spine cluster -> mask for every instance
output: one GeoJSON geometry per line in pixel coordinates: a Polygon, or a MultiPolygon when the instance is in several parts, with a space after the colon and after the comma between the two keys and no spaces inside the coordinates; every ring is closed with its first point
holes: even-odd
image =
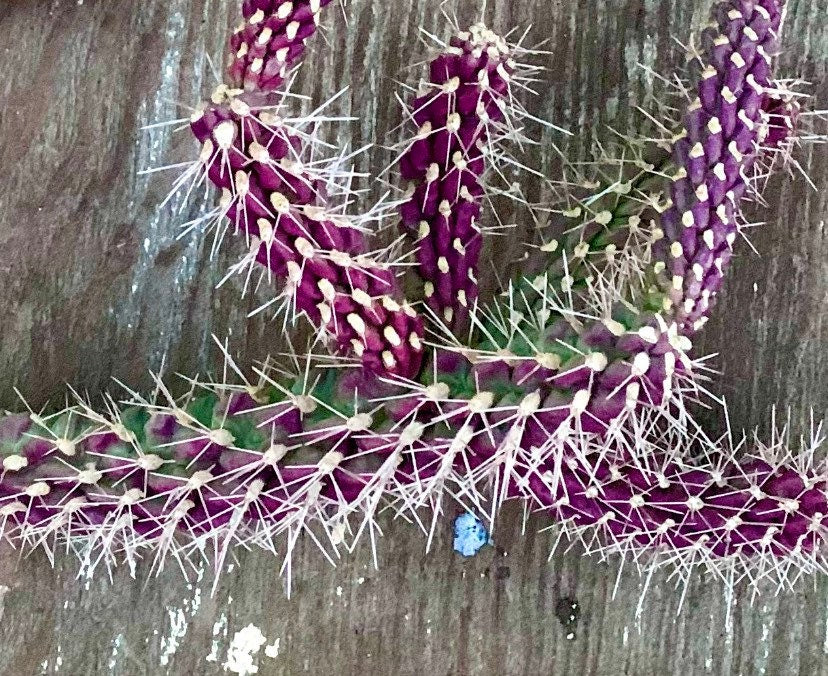
{"type": "Polygon", "coordinates": [[[714,569],[736,564],[739,579],[753,568],[783,570],[785,565],[798,565],[809,572],[821,568],[828,534],[828,474],[824,465],[793,465],[790,457],[749,456],[738,461],[722,449],[700,462],[657,453],[655,445],[645,463],[630,457],[621,447],[607,453],[601,446],[591,454],[592,462],[584,463],[574,456],[559,461],[558,467],[542,467],[529,473],[524,480],[524,491],[555,520],[566,522],[572,531],[589,530],[596,536],[594,548],[603,546],[614,552],[640,551],[663,555],[675,565],[709,564],[714,569]]]}
{"type": "Polygon", "coordinates": [[[483,241],[480,221],[488,148],[499,134],[497,125],[505,119],[504,111],[510,96],[510,79],[515,66],[505,41],[483,25],[474,25],[471,29],[452,38],[449,47],[430,63],[428,82],[422,82],[417,97],[410,102],[408,115],[416,133],[400,160],[401,177],[409,183],[408,197],[400,207],[401,228],[415,240],[418,271],[424,282],[426,303],[449,328],[464,325],[478,296],[477,270],[483,241]]]}

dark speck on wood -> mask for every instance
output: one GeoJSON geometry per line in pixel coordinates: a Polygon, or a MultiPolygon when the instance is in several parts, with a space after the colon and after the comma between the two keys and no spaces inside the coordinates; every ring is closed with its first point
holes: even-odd
{"type": "Polygon", "coordinates": [[[577,600],[573,598],[566,597],[558,600],[555,605],[555,614],[564,629],[566,639],[569,640],[576,638],[576,630],[580,616],[580,606],[577,600]]]}

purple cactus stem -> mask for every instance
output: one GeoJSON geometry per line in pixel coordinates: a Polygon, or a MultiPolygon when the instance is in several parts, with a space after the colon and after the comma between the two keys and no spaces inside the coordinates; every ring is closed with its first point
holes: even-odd
{"type": "Polygon", "coordinates": [[[493,32],[478,24],[452,38],[449,48],[430,63],[428,81],[409,105],[409,116],[416,135],[399,161],[402,178],[409,182],[410,197],[400,206],[401,229],[415,240],[418,271],[424,281],[426,301],[442,322],[451,327],[462,326],[478,296],[477,271],[483,235],[479,223],[483,192],[482,178],[486,168],[486,147],[491,139],[491,124],[504,118],[503,107],[509,96],[510,76],[513,68],[507,43],[493,32]]]}
{"type": "Polygon", "coordinates": [[[419,370],[422,351],[422,325],[417,313],[403,300],[393,269],[388,265],[372,260],[368,254],[364,235],[344,218],[325,213],[318,185],[293,158],[295,136],[291,136],[265,111],[258,113],[241,105],[242,113],[219,122],[213,128],[202,124],[212,114],[212,108],[192,124],[194,132],[202,143],[211,181],[224,191],[227,218],[248,237],[255,260],[267,268],[277,279],[286,281],[293,312],[304,314],[334,340],[335,352],[357,356],[367,368],[377,373],[413,377],[419,370]],[[226,161],[235,155],[240,168],[230,171],[235,160],[226,161]]]}
{"type": "Polygon", "coordinates": [[[231,58],[228,70],[230,84],[247,92],[270,92],[278,90],[282,86],[289,71],[301,58],[305,50],[305,43],[316,31],[321,9],[328,5],[331,0],[244,0],[242,7],[243,20],[230,39],[231,58]]]}
{"type": "MultiPolygon", "coordinates": [[[[126,409],[112,419],[96,414],[85,405],[48,417],[10,415],[0,419],[0,436],[3,472],[0,476],[0,514],[6,536],[42,542],[43,532],[68,536],[86,552],[99,547],[164,550],[175,538],[203,542],[204,538],[258,537],[257,533],[277,534],[305,524],[309,504],[325,523],[350,510],[375,509],[381,493],[420,506],[440,497],[447,482],[472,480],[475,473],[498,472],[503,454],[545,446],[557,434],[603,435],[616,420],[643,406],[664,406],[663,394],[676,363],[670,335],[648,325],[629,335],[611,323],[612,331],[583,330],[592,342],[604,345],[615,360],[611,367],[604,352],[573,353],[568,360],[544,356],[542,373],[521,375],[525,390],[519,403],[502,402],[494,391],[482,389],[472,396],[457,396],[443,379],[428,386],[390,385],[380,392],[372,380],[354,388],[353,372],[342,371],[340,377],[353,385],[285,398],[278,393],[296,391],[295,383],[287,382],[269,394],[216,386],[219,396],[196,401],[199,417],[185,404],[126,409]],[[365,390],[389,404],[368,414],[357,409],[365,390]],[[262,405],[275,393],[279,400],[262,405]]],[[[437,358],[438,378],[464,378],[472,365],[461,355],[446,353],[437,358]]],[[[577,334],[557,332],[561,339],[577,341],[577,334]]],[[[515,381],[508,368],[499,375],[515,381]]]]}
{"type": "Polygon", "coordinates": [[[672,205],[662,216],[663,239],[659,242],[657,252],[665,267],[666,282],[677,320],[687,332],[696,331],[704,324],[733,254],[733,245],[739,231],[740,201],[747,191],[750,172],[761,150],[760,145],[768,134],[768,114],[763,108],[768,106],[772,58],[777,50],[778,35],[784,12],[782,0],[729,0],[717,4],[714,12],[716,27],[704,32],[706,64],[697,87],[698,97],[687,107],[682,135],[674,144],[674,159],[678,168],[671,186],[672,205]]]}
{"type": "MultiPolygon", "coordinates": [[[[208,179],[222,191],[222,210],[237,231],[244,231],[251,248],[251,257],[284,283],[292,314],[305,314],[331,343],[333,353],[356,357],[369,372],[411,378],[419,372],[422,354],[422,323],[416,312],[404,301],[392,267],[371,259],[363,233],[345,217],[328,214],[324,185],[302,166],[303,140],[283,123],[276,110],[272,79],[267,86],[247,76],[268,74],[268,66],[258,68],[256,56],[243,80],[249,93],[239,93],[222,85],[191,119],[191,130],[202,145],[201,162],[208,179]]],[[[257,41],[269,46],[280,28],[301,43],[307,31],[296,33],[289,22],[303,18],[302,26],[314,26],[319,8],[327,2],[244,2],[245,30],[234,35],[234,44],[261,31],[257,41]]],[[[236,60],[231,67],[231,77],[234,68],[248,62],[236,60]]]]}
{"type": "Polygon", "coordinates": [[[736,556],[746,559],[757,557],[780,558],[824,551],[828,522],[824,468],[804,473],[791,466],[784,466],[752,457],[741,462],[727,461],[721,467],[651,458],[653,469],[644,469],[624,460],[623,455],[610,456],[593,465],[582,466],[575,462],[565,463],[557,477],[539,467],[524,478],[525,493],[557,520],[570,520],[574,528],[597,527],[607,540],[639,549],[670,552],[677,555],[719,558],[736,556]]]}

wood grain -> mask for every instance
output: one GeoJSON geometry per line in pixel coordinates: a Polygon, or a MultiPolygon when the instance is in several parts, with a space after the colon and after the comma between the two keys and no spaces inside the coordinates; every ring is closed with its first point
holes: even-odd
{"type": "MultiPolygon", "coordinates": [[[[274,560],[262,554],[241,555],[212,596],[209,577],[187,583],[172,569],[145,584],[121,571],[112,579],[77,579],[74,564],[59,558],[54,572],[40,555],[18,561],[13,551],[0,554],[0,674],[222,674],[234,633],[253,623],[268,639],[255,658],[260,674],[664,674],[669,673],[828,674],[828,581],[822,577],[777,598],[737,596],[730,616],[717,583],[694,584],[682,614],[676,617],[679,595],[665,578],[656,576],[636,620],[643,581],[631,570],[623,570],[613,599],[619,563],[597,564],[574,551],[547,558],[551,539],[534,520],[522,537],[519,514],[511,512],[499,523],[494,545],[467,561],[452,553],[448,521],[432,552],[424,554],[422,536],[403,523],[387,523],[376,572],[365,547],[333,569],[309,548],[298,554],[293,597],[287,600],[274,560]],[[577,623],[566,623],[569,601],[578,603],[577,623]]],[[[165,355],[169,371],[202,372],[215,362],[209,335],[230,336],[232,348],[248,363],[279,347],[279,328],[262,317],[245,318],[258,299],[240,300],[238,285],[214,288],[232,257],[233,246],[212,261],[204,237],[177,238],[180,224],[196,213],[159,208],[170,179],[138,175],[140,169],[188,157],[193,148],[186,134],[140,130],[145,124],[186,115],[174,102],[196,103],[211,86],[206,53],[219,62],[237,0],[4,0],[0,13],[0,285],[1,298],[0,405],[17,408],[15,385],[37,406],[60,397],[66,382],[95,393],[108,386],[112,375],[141,388],[165,355]]],[[[796,425],[828,414],[828,321],[828,152],[812,145],[798,157],[820,190],[792,177],[774,181],[767,208],[756,211],[758,259],[746,245],[699,351],[721,351],[719,386],[732,406],[734,428],[765,426],[773,403],[790,408],[796,425]]],[[[646,102],[653,86],[636,62],[669,74],[683,59],[671,36],[684,40],[707,20],[708,0],[489,0],[485,19],[498,30],[533,24],[532,35],[548,41],[546,82],[529,106],[534,113],[580,132],[579,138],[563,145],[572,157],[582,156],[592,141],[630,123],[636,105],[646,102]]],[[[404,67],[424,54],[417,27],[447,35],[438,0],[352,0],[345,12],[326,10],[327,43],[316,41],[297,86],[315,102],[348,85],[338,111],[359,116],[360,121],[338,133],[337,142],[382,143],[399,119],[394,80],[417,77],[404,67]]],[[[811,81],[823,108],[828,99],[828,0],[790,0],[785,71],[811,81]]],[[[563,139],[549,132],[533,160],[551,174],[557,166],[550,145],[563,139]]],[[[462,0],[444,5],[466,24],[476,17],[480,3],[462,0]]],[[[361,171],[383,165],[388,153],[376,148],[358,161],[361,171]]]]}

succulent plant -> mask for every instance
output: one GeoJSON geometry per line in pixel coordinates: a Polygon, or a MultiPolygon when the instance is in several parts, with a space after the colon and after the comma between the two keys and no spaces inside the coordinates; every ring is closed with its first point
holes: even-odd
{"type": "Polygon", "coordinates": [[[483,177],[498,160],[490,148],[509,135],[508,108],[512,93],[510,84],[516,65],[507,42],[480,24],[453,38],[448,48],[429,64],[429,81],[421,83],[417,96],[412,100],[408,114],[416,133],[399,160],[402,178],[410,182],[409,195],[400,208],[401,228],[415,239],[419,275],[423,278],[427,304],[448,327],[465,324],[478,296],[477,269],[482,245],[481,204],[484,192],[483,177]]]}
{"type": "Polygon", "coordinates": [[[623,176],[591,196],[568,195],[560,213],[578,224],[562,237],[539,245],[546,258],[539,274],[516,279],[489,304],[479,300],[476,279],[487,181],[511,135],[509,82],[519,70],[510,45],[480,24],[458,35],[429,63],[429,79],[406,112],[416,131],[398,158],[400,173],[411,185],[399,205],[401,227],[411,234],[428,312],[419,313],[403,293],[392,263],[371,253],[360,222],[330,207],[329,180],[304,162],[307,139],[280,115],[286,103],[276,90],[301,54],[323,3],[260,2],[244,2],[245,25],[232,38],[231,86],[221,86],[190,124],[203,150],[196,169],[223,192],[217,216],[245,234],[252,260],[285,287],[280,295],[293,313],[308,316],[344,369],[309,351],[294,356],[295,373],[272,367],[259,368],[253,383],[227,358],[240,382],[192,383],[186,395],[174,398],[160,379],[151,398],[130,391],[128,400],[101,413],[81,398],[59,413],[8,414],[0,419],[0,530],[11,542],[53,551],[65,544],[90,568],[151,557],[158,569],[171,556],[186,571],[210,555],[219,571],[234,545],[277,551],[276,538],[286,539],[283,569],[290,574],[290,552],[303,532],[331,558],[367,532],[373,544],[381,510],[403,514],[432,536],[449,499],[493,523],[504,500],[517,499],[556,522],[562,535],[601,557],[619,552],[647,569],[666,566],[684,580],[699,567],[728,583],[773,581],[782,588],[802,574],[824,569],[828,520],[828,468],[816,459],[820,430],[797,452],[784,432],[745,455],[733,439],[711,439],[692,417],[692,403],[704,394],[704,372],[693,359],[690,336],[701,327],[724,275],[739,226],[740,199],[761,187],[752,174],[758,161],[795,140],[799,108],[774,87],[770,68],[784,12],[781,0],[731,0],[716,5],[716,28],[705,32],[707,62],[672,148],[621,166],[623,176]],[[426,342],[424,320],[435,327],[436,340],[426,342]]]}
{"type": "Polygon", "coordinates": [[[231,58],[228,73],[231,86],[247,91],[276,92],[285,81],[289,71],[301,58],[305,50],[305,42],[315,34],[321,11],[331,0],[245,0],[242,4],[242,21],[233,34],[230,41],[231,58]]]}

